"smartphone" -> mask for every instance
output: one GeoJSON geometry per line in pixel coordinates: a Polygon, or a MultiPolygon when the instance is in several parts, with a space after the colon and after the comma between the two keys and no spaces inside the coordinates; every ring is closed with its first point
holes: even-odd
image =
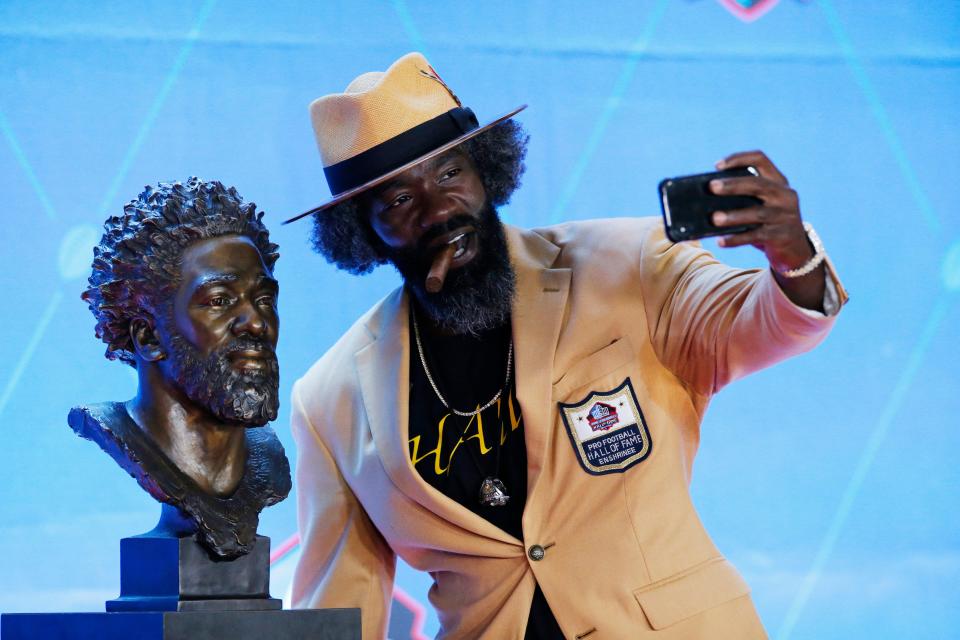
{"type": "Polygon", "coordinates": [[[755,167],[750,166],[741,168],[665,179],[660,182],[658,187],[667,238],[674,242],[693,240],[706,237],[739,233],[755,228],[758,225],[739,225],[718,227],[712,223],[712,213],[719,210],[726,211],[749,207],[763,203],[759,198],[745,195],[723,196],[713,194],[709,189],[709,182],[714,179],[760,175],[755,167]]]}

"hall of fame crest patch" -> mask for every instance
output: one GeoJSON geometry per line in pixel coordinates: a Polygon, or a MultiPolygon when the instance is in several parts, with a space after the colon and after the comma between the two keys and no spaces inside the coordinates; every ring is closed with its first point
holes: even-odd
{"type": "Polygon", "coordinates": [[[647,458],[652,450],[651,438],[630,379],[628,377],[620,386],[610,392],[591,392],[583,401],[573,404],[558,403],[562,417],[572,444],[581,465],[587,472],[596,475],[622,472],[647,458]]]}

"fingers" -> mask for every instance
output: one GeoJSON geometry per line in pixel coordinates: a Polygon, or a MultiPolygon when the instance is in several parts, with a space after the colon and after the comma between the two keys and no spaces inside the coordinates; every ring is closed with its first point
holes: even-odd
{"type": "Polygon", "coordinates": [[[764,179],[748,176],[746,177],[715,179],[711,180],[709,185],[711,192],[717,195],[751,195],[763,198],[772,194],[775,188],[783,188],[764,179]]]}
{"type": "Polygon", "coordinates": [[[792,234],[789,226],[785,225],[763,224],[757,228],[739,233],[718,237],[718,246],[729,248],[746,245],[752,245],[762,250],[772,249],[789,242],[792,234]]]}
{"type": "Polygon", "coordinates": [[[765,153],[759,150],[740,152],[729,155],[716,163],[716,169],[721,170],[750,166],[756,167],[761,176],[782,185],[787,185],[789,184],[787,179],[766,155],[765,153]]]}
{"type": "Polygon", "coordinates": [[[754,229],[734,234],[719,237],[717,241],[720,247],[734,247],[750,244],[762,249],[776,229],[788,221],[791,216],[788,211],[766,207],[751,207],[729,211],[717,211],[713,213],[711,219],[714,225],[718,227],[731,227],[743,225],[758,225],[754,229]]]}
{"type": "Polygon", "coordinates": [[[727,248],[748,245],[752,245],[764,251],[772,264],[781,265],[791,268],[803,264],[812,254],[804,229],[798,218],[791,211],[771,209],[765,206],[747,209],[714,213],[713,220],[718,227],[746,224],[759,225],[752,229],[739,233],[718,237],[718,245],[727,248]]]}
{"type": "Polygon", "coordinates": [[[721,236],[717,238],[717,244],[722,247],[728,248],[746,245],[752,245],[762,250],[764,248],[762,235],[761,232],[762,228],[752,230],[726,236],[721,236]]]}
{"type": "Polygon", "coordinates": [[[805,237],[800,219],[799,212],[794,209],[768,206],[757,206],[727,211],[715,211],[711,217],[712,223],[719,228],[746,225],[758,225],[756,229],[746,232],[736,234],[725,237],[729,242],[722,239],[717,242],[722,246],[727,247],[753,244],[760,248],[772,240],[789,241],[790,237],[798,232],[805,237]]]}
{"type": "Polygon", "coordinates": [[[712,215],[712,221],[715,226],[722,227],[755,224],[767,224],[782,221],[786,222],[793,217],[787,210],[759,206],[727,211],[715,211],[712,215]]]}
{"type": "Polygon", "coordinates": [[[795,191],[784,184],[778,183],[765,178],[749,177],[733,178],[710,180],[709,187],[712,193],[719,195],[750,195],[759,198],[767,205],[799,209],[798,197],[795,191]]]}

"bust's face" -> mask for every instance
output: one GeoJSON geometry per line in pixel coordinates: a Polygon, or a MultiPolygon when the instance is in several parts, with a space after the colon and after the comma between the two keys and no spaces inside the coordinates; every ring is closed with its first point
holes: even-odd
{"type": "Polygon", "coordinates": [[[169,314],[158,321],[158,335],[169,356],[160,362],[161,371],[193,401],[204,406],[223,419],[249,425],[261,425],[275,419],[278,406],[278,366],[275,352],[279,323],[277,308],[278,286],[253,242],[244,236],[231,235],[202,240],[189,246],[181,256],[180,279],[169,314]]]}

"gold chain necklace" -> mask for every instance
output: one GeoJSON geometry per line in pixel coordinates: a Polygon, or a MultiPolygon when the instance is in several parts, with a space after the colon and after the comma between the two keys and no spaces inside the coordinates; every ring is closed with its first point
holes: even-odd
{"type": "MultiPolygon", "coordinates": [[[[440,391],[433,378],[428,367],[422,345],[415,311],[411,314],[418,353],[425,375],[434,392],[445,408],[460,417],[474,417],[491,406],[499,400],[503,392],[509,385],[512,366],[513,341],[511,336],[508,352],[505,381],[503,386],[490,401],[472,412],[462,412],[450,406],[440,391]]],[[[479,500],[481,505],[494,507],[506,505],[510,499],[504,484],[500,479],[494,476],[488,476],[482,481],[479,492],[479,500]]],[[[498,437],[495,473],[499,473],[500,450],[502,446],[498,437]]],[[[468,453],[482,475],[483,471],[468,447],[468,453]]]]}
{"type": "Polygon", "coordinates": [[[499,400],[504,390],[508,386],[512,368],[512,358],[513,346],[512,337],[510,341],[507,360],[505,381],[503,387],[497,391],[493,398],[481,407],[471,412],[462,412],[450,406],[440,391],[431,374],[425,358],[416,317],[416,313],[411,313],[412,317],[414,330],[415,339],[420,360],[427,378],[433,390],[443,405],[454,414],[461,417],[472,417],[477,415],[491,406],[499,400]]]}

